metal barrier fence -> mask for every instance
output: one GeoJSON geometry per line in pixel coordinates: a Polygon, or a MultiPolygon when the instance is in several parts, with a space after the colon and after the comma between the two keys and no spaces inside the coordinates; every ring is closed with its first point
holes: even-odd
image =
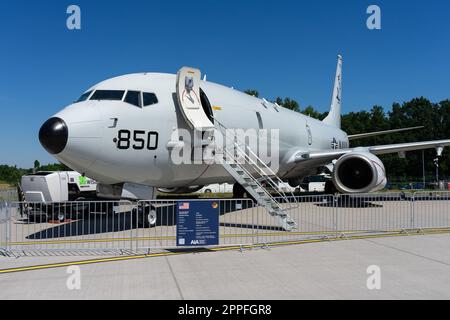
{"type": "Polygon", "coordinates": [[[7,228],[9,224],[8,209],[8,205],[6,202],[0,201],[0,251],[3,250],[7,250],[8,236],[7,238],[8,232],[7,228]]]}
{"type": "Polygon", "coordinates": [[[92,254],[99,255],[133,254],[155,250],[168,250],[177,248],[176,236],[177,228],[177,203],[190,201],[213,201],[217,203],[219,215],[219,246],[266,244],[276,242],[295,241],[308,239],[344,236],[350,234],[367,234],[401,232],[422,229],[443,229],[450,228],[450,192],[424,192],[422,193],[389,193],[354,195],[319,195],[290,198],[281,205],[287,208],[287,212],[298,225],[295,231],[287,232],[280,228],[277,217],[270,216],[265,208],[258,206],[250,199],[234,200],[228,199],[206,200],[153,200],[134,203],[128,201],[56,203],[12,203],[0,202],[0,252],[6,255],[39,255],[43,254],[80,255],[92,254]]]}
{"type": "Polygon", "coordinates": [[[18,199],[18,193],[17,189],[3,189],[1,190],[0,191],[0,201],[17,201],[18,199]]]}

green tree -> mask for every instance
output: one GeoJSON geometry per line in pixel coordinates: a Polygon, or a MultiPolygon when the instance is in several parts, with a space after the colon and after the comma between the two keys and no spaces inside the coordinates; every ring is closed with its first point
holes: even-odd
{"type": "Polygon", "coordinates": [[[289,109],[293,111],[300,112],[300,106],[298,102],[292,99],[287,97],[283,99],[279,97],[277,97],[275,102],[279,105],[285,108],[289,109]]]}
{"type": "MultiPolygon", "coordinates": [[[[0,165],[0,182],[1,182],[13,185],[17,185],[20,181],[22,176],[27,174],[31,174],[35,168],[25,169],[21,168],[17,168],[17,166],[0,165]]],[[[39,166],[39,170],[44,171],[71,171],[71,169],[63,164],[59,163],[54,164],[50,164],[42,166],[39,166]]]]}
{"type": "Polygon", "coordinates": [[[41,166],[39,161],[37,160],[35,160],[34,163],[34,169],[39,169],[41,166]]]}
{"type": "Polygon", "coordinates": [[[313,108],[312,106],[308,106],[308,107],[304,109],[301,113],[313,118],[320,120],[323,120],[325,117],[323,113],[321,113],[313,108]]]}
{"type": "Polygon", "coordinates": [[[61,163],[56,163],[54,164],[50,164],[43,166],[40,167],[40,170],[43,171],[73,171],[69,167],[61,163]]]}
{"type": "Polygon", "coordinates": [[[246,90],[245,93],[249,95],[257,98],[259,97],[259,93],[258,91],[253,89],[248,89],[250,90],[246,90]]]}

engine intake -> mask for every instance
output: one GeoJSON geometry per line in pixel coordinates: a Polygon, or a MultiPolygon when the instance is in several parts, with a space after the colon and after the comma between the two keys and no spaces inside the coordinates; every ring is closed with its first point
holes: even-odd
{"type": "Polygon", "coordinates": [[[385,168],[382,162],[379,158],[372,154],[364,152],[352,152],[341,157],[335,164],[333,172],[333,182],[338,191],[344,193],[360,193],[373,192],[381,190],[385,187],[387,182],[385,168]]]}

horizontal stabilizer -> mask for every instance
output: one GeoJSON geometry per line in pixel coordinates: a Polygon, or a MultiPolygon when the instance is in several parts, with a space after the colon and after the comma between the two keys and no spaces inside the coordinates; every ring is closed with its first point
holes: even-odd
{"type": "Polygon", "coordinates": [[[348,138],[350,140],[362,139],[366,138],[371,137],[388,134],[402,132],[407,131],[421,129],[425,127],[423,126],[416,126],[418,127],[413,127],[397,129],[382,131],[367,133],[353,135],[349,135],[348,138]]]}

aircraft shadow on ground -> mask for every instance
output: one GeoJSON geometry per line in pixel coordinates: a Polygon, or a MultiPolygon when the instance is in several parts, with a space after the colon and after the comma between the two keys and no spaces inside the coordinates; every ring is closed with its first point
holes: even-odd
{"type": "Polygon", "coordinates": [[[131,214],[120,214],[113,219],[111,216],[107,218],[96,215],[85,219],[76,220],[71,222],[57,225],[54,226],[29,235],[26,239],[35,240],[41,240],[48,239],[72,237],[90,235],[131,230],[132,228],[131,214]]]}
{"type": "MultiPolygon", "coordinates": [[[[71,222],[58,225],[35,232],[25,238],[29,240],[40,240],[62,238],[101,234],[116,232],[121,232],[130,231],[137,228],[136,216],[130,212],[123,212],[123,213],[111,215],[101,214],[91,214],[83,219],[75,220],[71,222]]],[[[157,214],[157,222],[155,227],[167,226],[174,226],[177,224],[176,217],[176,211],[173,206],[156,208],[157,214]]],[[[243,203],[238,206],[233,202],[225,201],[220,207],[220,215],[245,209],[252,207],[252,205],[243,203]]],[[[255,228],[255,226],[236,224],[232,227],[241,228],[255,228]]],[[[33,223],[24,219],[19,221],[25,225],[38,225],[38,223],[33,223]]]]}
{"type": "Polygon", "coordinates": [[[315,204],[316,206],[321,207],[325,207],[346,208],[355,208],[359,209],[370,208],[382,208],[383,206],[384,205],[373,203],[373,202],[362,199],[357,198],[353,198],[347,199],[349,198],[345,199],[339,199],[336,201],[328,201],[323,203],[319,203],[315,204]]]}
{"type": "Polygon", "coordinates": [[[257,225],[251,224],[231,223],[220,223],[220,226],[225,227],[235,228],[244,229],[263,230],[278,231],[284,231],[284,229],[280,227],[267,225],[257,225]]]}
{"type": "MultiPolygon", "coordinates": [[[[120,214],[110,215],[92,215],[87,218],[73,221],[68,223],[62,224],[33,233],[26,237],[28,240],[38,240],[73,237],[118,232],[126,232],[138,228],[131,212],[125,212],[120,214]]],[[[172,226],[176,224],[174,215],[163,215],[159,209],[157,212],[157,223],[155,227],[166,226],[172,226]]]]}

